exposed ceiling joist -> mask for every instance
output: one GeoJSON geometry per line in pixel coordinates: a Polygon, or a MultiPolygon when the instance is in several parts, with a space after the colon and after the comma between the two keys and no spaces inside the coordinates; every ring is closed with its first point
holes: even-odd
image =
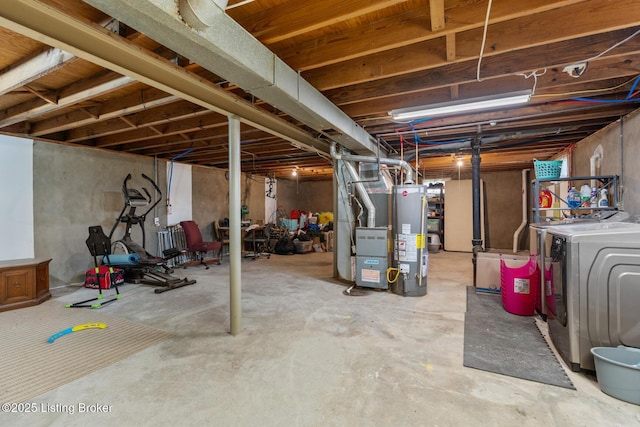
{"type": "Polygon", "coordinates": [[[124,75],[123,79],[134,79],[205,107],[224,115],[235,115],[253,126],[273,133],[302,148],[328,152],[326,144],[298,128],[259,110],[249,103],[218,88],[214,85],[183,71],[177,65],[142,50],[136,46],[127,43],[106,30],[72,18],[42,3],[23,0],[6,0],[0,3],[0,25],[71,53],[124,75]]]}
{"type": "MultiPolygon", "coordinates": [[[[299,171],[298,179],[331,179],[332,160],[327,156],[328,138],[339,139],[346,135],[339,127],[329,129],[305,119],[313,115],[325,115],[324,108],[338,109],[364,132],[376,152],[378,145],[393,156],[421,153],[412,162],[423,174],[455,173],[450,156],[468,156],[466,145],[481,132],[483,142],[481,171],[530,168],[534,157],[542,160],[567,152],[580,140],[609,125],[640,106],[640,3],[632,0],[492,0],[486,42],[477,78],[480,50],[489,0],[259,0],[231,2],[222,20],[238,29],[233,21],[270,50],[255,57],[229,32],[222,57],[216,51],[186,57],[178,46],[169,45],[80,0],[6,0],[0,3],[0,37],[0,130],[2,134],[169,159],[189,151],[179,160],[193,164],[228,167],[228,113],[244,117],[241,130],[243,172],[290,178],[292,167],[299,171]],[[242,61],[263,66],[262,55],[293,75],[285,86],[295,101],[300,77],[327,98],[310,113],[294,101],[290,110],[261,98],[275,77],[258,69],[264,85],[239,85],[206,64],[238,56],[242,61]],[[391,110],[522,89],[536,89],[527,106],[395,123],[387,113],[391,110]]],[[[140,12],[161,21],[171,8],[173,24],[184,30],[185,24],[176,19],[178,0],[125,0],[126,4],[158,5],[140,12]]],[[[118,6],[124,0],[94,0],[118,6]]]]}

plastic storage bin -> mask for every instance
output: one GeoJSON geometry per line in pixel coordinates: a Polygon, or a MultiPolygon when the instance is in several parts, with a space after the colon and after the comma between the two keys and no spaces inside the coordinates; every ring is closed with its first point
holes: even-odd
{"type": "Polygon", "coordinates": [[[527,263],[520,267],[513,268],[507,266],[503,259],[500,260],[501,295],[503,308],[508,312],[513,314],[525,316],[530,316],[534,315],[539,284],[539,271],[537,267],[537,256],[531,255],[527,263]]]}
{"type": "Polygon", "coordinates": [[[616,347],[595,347],[590,350],[594,358],[597,377],[601,391],[613,397],[633,404],[640,405],[640,349],[621,346],[616,347]]]}
{"type": "Polygon", "coordinates": [[[313,248],[312,245],[312,241],[294,241],[295,249],[295,253],[301,254],[311,252],[313,248]]]}
{"type": "Polygon", "coordinates": [[[552,179],[559,178],[561,174],[562,160],[546,161],[540,161],[534,158],[534,167],[536,179],[541,180],[547,180],[552,179]]]}
{"type": "Polygon", "coordinates": [[[439,252],[439,251],[441,247],[441,240],[439,234],[435,233],[428,233],[427,237],[428,239],[428,251],[431,252],[439,252]]]}

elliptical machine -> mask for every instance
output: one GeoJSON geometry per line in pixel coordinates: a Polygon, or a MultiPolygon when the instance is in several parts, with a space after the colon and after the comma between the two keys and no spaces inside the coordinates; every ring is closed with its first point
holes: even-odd
{"type": "Polygon", "coordinates": [[[145,250],[146,238],[144,223],[147,216],[158,204],[162,198],[162,192],[155,182],[145,174],[140,175],[154,187],[156,195],[155,203],[147,188],[142,187],[142,192],[134,188],[129,188],[128,183],[132,177],[129,173],[124,180],[122,187],[124,198],[124,205],[108,236],[112,243],[111,254],[111,264],[125,270],[125,281],[133,283],[141,283],[158,286],[154,293],[160,293],[184,286],[194,284],[196,280],[183,279],[172,276],[173,269],[166,265],[166,261],[180,255],[183,251],[176,248],[171,248],[163,251],[163,258],[154,256],[145,250]],[[142,245],[132,240],[131,234],[132,226],[139,225],[142,236],[142,245]],[[125,223],[125,233],[121,239],[114,241],[112,236],[120,223],[125,223]],[[142,208],[150,205],[142,215],[136,213],[137,208],[142,208]]]}

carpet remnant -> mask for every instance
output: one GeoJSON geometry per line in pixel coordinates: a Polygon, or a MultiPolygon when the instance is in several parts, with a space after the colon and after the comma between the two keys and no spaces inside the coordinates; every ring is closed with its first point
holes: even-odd
{"type": "Polygon", "coordinates": [[[18,403],[23,402],[110,365],[146,348],[159,343],[172,336],[171,333],[116,317],[103,314],[97,309],[66,308],[59,302],[52,300],[36,306],[1,313],[0,320],[0,402],[18,403]],[[72,327],[89,323],[105,323],[107,328],[95,328],[76,331],[58,338],[52,342],[47,342],[53,334],[72,327]]]}
{"type": "Polygon", "coordinates": [[[500,295],[479,295],[471,285],[467,289],[467,308],[464,327],[464,366],[575,390],[574,386],[536,325],[534,318],[530,316],[520,316],[509,313],[503,309],[500,295]]]}

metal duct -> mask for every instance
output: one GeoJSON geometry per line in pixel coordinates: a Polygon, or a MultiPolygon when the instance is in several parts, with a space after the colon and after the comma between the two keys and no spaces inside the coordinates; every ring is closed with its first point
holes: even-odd
{"type": "Polygon", "coordinates": [[[209,26],[214,25],[218,14],[224,13],[228,2],[227,0],[179,0],[178,4],[180,13],[186,23],[194,28],[200,29],[204,29],[209,26]]]}
{"type": "Polygon", "coordinates": [[[117,19],[229,81],[315,130],[357,153],[368,154],[378,151],[375,139],[323,95],[231,18],[225,14],[214,1],[199,0],[208,3],[208,8],[217,8],[221,13],[214,10],[194,12],[196,0],[181,0],[181,9],[176,8],[176,0],[84,0],[89,4],[117,19]],[[195,22],[195,26],[189,26],[184,21],[195,22]]]}
{"type": "Polygon", "coordinates": [[[361,181],[357,171],[354,165],[350,161],[345,161],[344,164],[346,168],[351,176],[354,182],[353,183],[361,199],[367,210],[367,227],[371,228],[375,227],[375,223],[376,209],[364,185],[361,181]]]}
{"type": "Polygon", "coordinates": [[[68,52],[78,57],[123,75],[118,81],[123,84],[129,79],[133,79],[166,92],[170,94],[224,115],[236,115],[245,123],[286,140],[297,147],[323,153],[329,151],[326,142],[317,138],[309,132],[257,107],[241,98],[183,70],[171,62],[149,55],[141,55],[138,47],[129,43],[125,43],[99,28],[86,22],[77,20],[39,1],[11,0],[1,0],[0,5],[0,25],[11,30],[68,52]]]}
{"type": "Polygon", "coordinates": [[[379,162],[383,164],[402,167],[405,171],[405,179],[404,184],[413,184],[413,171],[409,163],[403,160],[395,159],[373,157],[365,156],[353,155],[338,153],[336,149],[336,145],[332,142],[330,149],[330,153],[333,158],[337,160],[344,160],[360,162],[377,163],[379,162]]]}

